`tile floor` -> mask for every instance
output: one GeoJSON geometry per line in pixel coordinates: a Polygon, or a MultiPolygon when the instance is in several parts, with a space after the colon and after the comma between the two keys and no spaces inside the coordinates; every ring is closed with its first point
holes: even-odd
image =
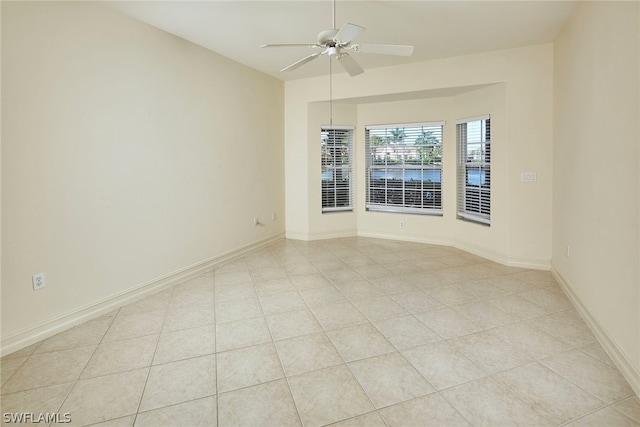
{"type": "Polygon", "coordinates": [[[640,426],[640,401],[600,346],[549,273],[503,266],[452,248],[368,238],[349,238],[314,242],[282,241],[251,253],[216,269],[2,358],[1,413],[70,413],[72,425],[131,426],[315,426],[335,424],[346,426],[438,426],[479,425],[518,426],[640,426]]]}

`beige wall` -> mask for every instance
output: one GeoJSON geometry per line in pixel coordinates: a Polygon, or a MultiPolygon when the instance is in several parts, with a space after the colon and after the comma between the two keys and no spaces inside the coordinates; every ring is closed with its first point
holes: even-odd
{"type": "Polygon", "coordinates": [[[639,98],[639,52],[640,18],[638,2],[586,2],[579,7],[555,45],[555,124],[553,210],[553,269],[581,307],[607,349],[640,394],[640,278],[638,267],[640,263],[639,242],[640,227],[639,98]]]}
{"type": "MultiPolygon", "coordinates": [[[[330,214],[334,219],[342,215],[354,234],[389,237],[454,245],[504,263],[539,268],[548,268],[551,256],[551,207],[553,68],[553,45],[548,44],[373,70],[353,78],[343,73],[334,76],[334,103],[356,107],[357,115],[350,124],[356,125],[356,223],[349,214],[330,214]],[[432,217],[366,212],[364,206],[364,126],[368,124],[426,121],[446,120],[445,134],[444,217],[432,217]],[[493,155],[492,223],[491,228],[455,220],[455,119],[492,113],[493,155]],[[520,183],[520,172],[537,172],[537,183],[520,183]],[[399,219],[405,219],[406,227],[400,230],[399,219]]],[[[320,221],[315,200],[320,201],[319,152],[318,126],[322,119],[313,114],[315,103],[326,101],[329,91],[328,77],[285,82],[285,146],[287,234],[290,238],[310,239],[339,233],[335,226],[337,219],[320,221]]]]}
{"type": "Polygon", "coordinates": [[[60,3],[2,2],[2,351],[49,332],[84,311],[138,287],[284,232],[284,91],[282,82],[146,25],[87,2],[60,3]],[[44,271],[48,286],[37,292],[32,291],[31,275],[44,271]],[[255,228],[252,217],[259,215],[265,224],[255,228]]]}

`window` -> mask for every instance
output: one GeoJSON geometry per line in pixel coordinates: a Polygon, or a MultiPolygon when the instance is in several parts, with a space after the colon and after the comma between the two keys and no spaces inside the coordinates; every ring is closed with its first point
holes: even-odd
{"type": "Polygon", "coordinates": [[[490,143],[490,116],[484,116],[476,118],[457,121],[458,159],[457,179],[458,183],[458,218],[470,220],[490,225],[491,173],[490,166],[491,162],[490,143]]]}
{"type": "Polygon", "coordinates": [[[443,150],[442,139],[444,122],[431,122],[431,123],[373,126],[365,127],[365,142],[367,162],[367,210],[380,211],[425,214],[442,214],[442,160],[443,150]]]}
{"type": "Polygon", "coordinates": [[[352,180],[353,150],[353,127],[322,126],[321,133],[322,197],[322,212],[329,212],[353,210],[353,184],[352,180]]]}

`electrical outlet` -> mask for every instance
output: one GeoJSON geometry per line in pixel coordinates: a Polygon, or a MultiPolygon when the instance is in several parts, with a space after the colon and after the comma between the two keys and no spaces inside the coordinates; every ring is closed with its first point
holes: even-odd
{"type": "Polygon", "coordinates": [[[35,290],[39,290],[45,287],[45,274],[43,273],[39,273],[32,276],[32,282],[34,291],[35,290]]]}
{"type": "Polygon", "coordinates": [[[277,215],[276,212],[272,212],[271,217],[272,221],[275,221],[277,219],[277,215]]]}
{"type": "Polygon", "coordinates": [[[257,226],[261,224],[260,219],[259,217],[254,217],[254,225],[257,226]]]}
{"type": "Polygon", "coordinates": [[[404,228],[405,226],[405,222],[404,220],[400,220],[400,224],[399,222],[400,228],[404,228]]]}

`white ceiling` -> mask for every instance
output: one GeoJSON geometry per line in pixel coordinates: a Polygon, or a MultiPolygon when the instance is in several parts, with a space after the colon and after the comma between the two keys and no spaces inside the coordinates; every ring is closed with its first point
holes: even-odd
{"type": "MultiPolygon", "coordinates": [[[[412,57],[402,57],[357,53],[351,54],[365,70],[373,68],[549,42],[554,40],[578,4],[570,1],[432,1],[368,0],[349,1],[336,0],[335,8],[337,28],[347,21],[368,29],[355,40],[360,43],[407,44],[416,46],[412,57]]],[[[329,60],[325,55],[291,72],[279,73],[280,69],[316,51],[305,47],[293,47],[261,49],[260,45],[267,43],[315,43],[318,32],[332,27],[332,0],[263,0],[257,1],[227,0],[223,1],[130,1],[107,3],[112,7],[125,14],[283,80],[297,79],[329,74],[329,60]]],[[[343,72],[336,66],[333,72],[343,72]]]]}

